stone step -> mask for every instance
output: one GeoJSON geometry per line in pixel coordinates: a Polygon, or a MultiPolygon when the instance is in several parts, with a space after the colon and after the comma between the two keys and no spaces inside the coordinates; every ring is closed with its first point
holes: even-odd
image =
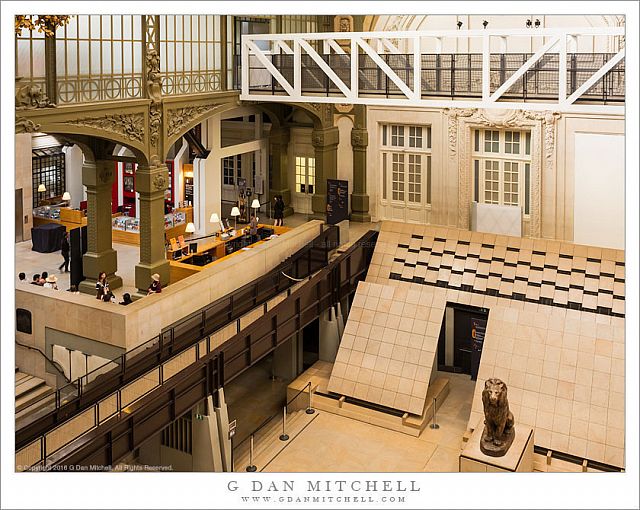
{"type": "Polygon", "coordinates": [[[28,392],[24,393],[19,397],[16,398],[15,403],[15,411],[18,413],[28,410],[29,412],[33,412],[45,405],[48,405],[54,397],[54,390],[43,383],[28,392]]]}

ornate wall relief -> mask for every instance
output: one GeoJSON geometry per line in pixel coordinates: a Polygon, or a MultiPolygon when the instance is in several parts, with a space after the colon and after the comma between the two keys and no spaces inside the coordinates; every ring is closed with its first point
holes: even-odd
{"type": "Polygon", "coordinates": [[[501,129],[529,129],[531,133],[531,205],[528,235],[534,237],[541,237],[541,205],[542,155],[544,154],[546,176],[554,174],[555,135],[556,123],[561,114],[552,111],[537,112],[517,110],[503,110],[446,109],[445,113],[449,118],[449,127],[448,131],[450,170],[458,173],[458,227],[470,229],[470,206],[472,199],[472,132],[473,128],[489,127],[501,129]]]}
{"type": "Polygon", "coordinates": [[[224,105],[216,103],[214,104],[207,104],[194,106],[190,106],[169,110],[167,113],[167,121],[168,125],[167,130],[167,136],[170,137],[179,133],[183,130],[184,125],[201,115],[209,112],[224,105]]]}
{"type": "Polygon", "coordinates": [[[66,123],[70,124],[84,126],[109,132],[122,136],[128,140],[142,143],[144,138],[144,116],[141,112],[134,114],[110,114],[95,118],[83,118],[75,120],[71,120],[66,123]]]}
{"type": "Polygon", "coordinates": [[[161,88],[160,65],[160,59],[158,54],[155,49],[148,49],[146,55],[147,86],[148,92],[148,96],[151,100],[149,112],[149,120],[150,142],[153,147],[156,147],[159,139],[162,120],[162,110],[161,101],[162,97],[161,88]]]}

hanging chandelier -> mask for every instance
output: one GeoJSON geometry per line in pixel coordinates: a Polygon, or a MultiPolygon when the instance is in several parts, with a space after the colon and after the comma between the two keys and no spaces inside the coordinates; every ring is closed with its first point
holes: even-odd
{"type": "Polygon", "coordinates": [[[71,17],[70,15],[15,15],[15,31],[17,35],[21,35],[22,29],[27,29],[32,31],[37,29],[40,32],[45,34],[45,36],[50,37],[54,35],[57,28],[67,25],[71,17]]]}

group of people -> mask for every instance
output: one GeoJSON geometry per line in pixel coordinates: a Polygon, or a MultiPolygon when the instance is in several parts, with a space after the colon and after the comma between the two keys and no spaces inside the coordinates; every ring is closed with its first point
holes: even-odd
{"type": "MultiPolygon", "coordinates": [[[[116,297],[111,290],[109,284],[106,273],[101,272],[96,283],[96,299],[106,302],[117,302],[116,297]]],[[[54,275],[50,275],[44,270],[42,273],[33,275],[31,284],[36,285],[55,290],[59,290],[57,284],[57,277],[54,275]]],[[[148,288],[147,295],[162,293],[162,287],[159,274],[156,273],[152,275],[152,281],[148,288]]],[[[129,293],[123,293],[123,300],[118,304],[125,305],[130,305],[133,301],[129,293]]],[[[18,278],[21,283],[28,283],[25,272],[20,272],[18,278]]],[[[68,290],[75,294],[79,293],[78,289],[76,285],[72,285],[68,290]]]]}
{"type": "MultiPolygon", "coordinates": [[[[54,290],[58,290],[57,283],[57,277],[54,275],[50,275],[45,270],[40,274],[34,274],[32,278],[31,284],[41,286],[45,288],[49,288],[54,290]]],[[[28,283],[24,272],[20,272],[18,276],[21,283],[28,283]]]]}
{"type": "MultiPolygon", "coordinates": [[[[105,272],[101,272],[96,283],[96,299],[106,302],[110,302],[117,303],[116,298],[110,288],[106,273],[105,272]]],[[[147,295],[161,293],[162,287],[159,274],[156,273],[152,275],[152,282],[148,288],[147,295]]],[[[123,293],[123,300],[119,304],[124,305],[128,305],[133,302],[130,293],[123,293]]]]}

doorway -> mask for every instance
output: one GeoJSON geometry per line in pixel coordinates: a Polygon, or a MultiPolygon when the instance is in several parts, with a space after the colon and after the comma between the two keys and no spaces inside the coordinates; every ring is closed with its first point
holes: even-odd
{"type": "Polygon", "coordinates": [[[319,325],[319,319],[316,319],[305,327],[304,326],[302,334],[303,338],[303,371],[306,370],[319,360],[319,338],[320,334],[319,325]]]}
{"type": "Polygon", "coordinates": [[[489,311],[489,309],[451,303],[447,303],[438,344],[438,370],[443,371],[468,374],[474,381],[477,377],[489,311]]]}
{"type": "Polygon", "coordinates": [[[315,191],[315,157],[299,156],[295,156],[295,188],[293,196],[293,205],[295,212],[305,214],[312,214],[312,197],[315,191]]]}
{"type": "Polygon", "coordinates": [[[23,197],[22,188],[15,190],[15,243],[18,243],[24,241],[23,222],[23,197]]]}

